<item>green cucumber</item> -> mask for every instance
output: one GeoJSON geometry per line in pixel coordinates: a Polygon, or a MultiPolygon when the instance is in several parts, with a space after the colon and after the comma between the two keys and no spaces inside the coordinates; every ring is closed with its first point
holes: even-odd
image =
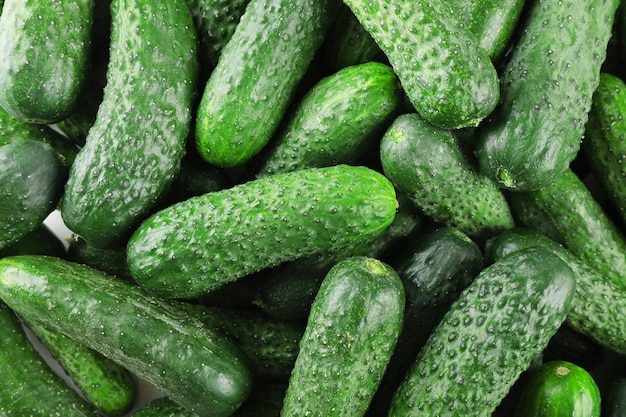
{"type": "Polygon", "coordinates": [[[571,328],[590,338],[599,344],[621,354],[626,354],[626,289],[620,287],[592,268],[581,259],[552,239],[530,228],[517,227],[506,231],[489,241],[485,250],[485,259],[490,263],[515,251],[529,247],[539,246],[549,250],[562,259],[572,270],[576,276],[576,289],[566,321],[571,328]]]}
{"type": "Polygon", "coordinates": [[[137,283],[145,289],[164,297],[186,298],[203,294],[252,273],[293,259],[348,247],[374,238],[387,228],[395,218],[396,200],[394,187],[383,175],[369,168],[344,165],[306,169],[265,177],[229,188],[195,197],[161,210],[142,223],[131,237],[127,247],[127,258],[131,273],[137,283]]]}
{"type": "Polygon", "coordinates": [[[390,62],[415,110],[425,119],[437,126],[447,128],[457,128],[475,126],[493,111],[499,97],[499,82],[497,72],[485,50],[480,47],[477,40],[469,30],[459,23],[459,19],[446,1],[438,1],[344,0],[356,17],[375,40],[390,62]]]}
{"type": "Polygon", "coordinates": [[[256,178],[304,168],[329,166],[344,163],[354,163],[360,154],[376,149],[380,140],[380,135],[395,116],[401,106],[403,94],[397,78],[390,66],[377,62],[370,62],[345,68],[324,78],[315,85],[298,104],[290,115],[286,124],[267,147],[256,174],[256,178]]]}
{"type": "Polygon", "coordinates": [[[300,342],[300,350],[290,378],[281,413],[285,417],[310,416],[363,416],[379,384],[394,348],[401,328],[405,297],[401,281],[395,271],[388,265],[370,257],[351,257],[336,264],[325,277],[313,303],[304,334],[300,342]]]}
{"type": "Polygon", "coordinates": [[[606,395],[606,400],[603,405],[603,409],[607,417],[622,417],[626,416],[626,377],[621,377],[612,381],[609,387],[608,392],[606,395]]]}
{"type": "Polygon", "coordinates": [[[439,223],[456,228],[463,233],[474,239],[482,240],[514,226],[514,222],[504,195],[493,181],[475,170],[463,153],[459,140],[451,131],[434,126],[415,113],[399,115],[392,123],[383,136],[380,147],[380,157],[384,174],[394,183],[398,190],[408,196],[423,213],[439,223]]]}
{"type": "Polygon", "coordinates": [[[136,411],[132,416],[135,417],[199,417],[196,413],[181,406],[167,397],[158,397],[158,398],[151,400],[136,411]]]}
{"type": "Polygon", "coordinates": [[[490,416],[523,371],[529,367],[531,360],[543,350],[565,319],[574,292],[575,278],[570,268],[557,256],[542,248],[528,248],[506,256],[484,269],[461,294],[452,305],[420,351],[416,360],[409,369],[406,377],[394,395],[388,417],[423,416],[490,416]]]}
{"type": "Polygon", "coordinates": [[[171,0],[155,2],[144,0],[113,0],[112,5],[112,23],[111,52],[104,95],[93,125],[72,167],[60,208],[63,220],[68,227],[94,246],[112,246],[126,240],[140,221],[150,213],[157,200],[167,188],[178,171],[190,130],[192,109],[198,66],[196,54],[197,40],[189,10],[183,0],[171,0]]]}
{"type": "Polygon", "coordinates": [[[95,122],[99,107],[102,102],[104,86],[98,81],[88,78],[77,100],[77,104],[74,110],[64,119],[56,123],[56,127],[73,143],[79,146],[84,146],[89,130],[95,122]]]}
{"type": "Polygon", "coordinates": [[[90,64],[91,31],[93,19],[94,0],[50,1],[28,0],[7,0],[3,7],[0,17],[0,49],[3,53],[3,58],[0,62],[0,105],[9,113],[16,118],[27,122],[43,124],[56,122],[66,117],[74,109],[90,64]]]}
{"type": "Polygon", "coordinates": [[[217,166],[230,167],[241,165],[255,155],[267,144],[283,117],[298,85],[322,42],[331,23],[337,3],[333,0],[251,0],[230,39],[223,49],[219,60],[204,88],[196,117],[196,143],[199,152],[205,160],[217,166]]]}
{"type": "Polygon", "coordinates": [[[0,298],[29,323],[37,323],[64,334],[104,355],[147,382],[179,404],[205,417],[229,416],[247,397],[251,384],[251,375],[243,359],[243,355],[231,341],[184,312],[182,308],[146,294],[136,286],[86,266],[51,257],[22,255],[0,259],[0,298]]]}
{"type": "Polygon", "coordinates": [[[81,237],[76,235],[72,235],[69,242],[66,258],[70,261],[83,264],[99,270],[108,274],[131,282],[132,278],[126,259],[126,249],[125,245],[103,248],[95,247],[87,242],[81,237]]]}
{"type": "Polygon", "coordinates": [[[513,415],[517,417],[600,417],[601,405],[600,391],[594,379],[587,370],[571,362],[558,360],[546,362],[531,371],[521,390],[515,411],[513,415]]]}
{"type": "Polygon", "coordinates": [[[63,242],[59,238],[46,224],[42,223],[13,243],[0,249],[0,258],[10,256],[25,254],[33,254],[55,256],[61,258],[66,257],[66,249],[63,242]]]}
{"type": "Polygon", "coordinates": [[[521,37],[516,43],[501,76],[501,99],[494,111],[478,129],[476,150],[481,170],[505,188],[520,190],[531,190],[545,187],[557,175],[567,169],[579,151],[594,92],[598,84],[601,65],[605,59],[608,42],[611,36],[614,17],[619,0],[604,0],[592,3],[568,0],[539,0],[533,2],[520,27],[521,37]]]}

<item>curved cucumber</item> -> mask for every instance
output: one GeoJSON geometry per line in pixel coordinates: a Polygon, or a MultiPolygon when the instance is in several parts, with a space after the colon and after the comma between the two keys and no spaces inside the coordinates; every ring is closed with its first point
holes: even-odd
{"type": "Polygon", "coordinates": [[[7,0],[3,6],[0,18],[0,49],[4,55],[0,63],[0,105],[14,117],[24,121],[43,124],[56,122],[64,118],[73,110],[80,92],[90,64],[91,31],[93,19],[94,0],[49,1],[29,0],[7,0]]]}
{"type": "Polygon", "coordinates": [[[197,40],[189,10],[183,0],[170,0],[155,2],[147,0],[113,0],[112,5],[112,22],[111,50],[104,96],[93,125],[72,167],[60,208],[64,222],[73,231],[95,246],[110,246],[124,242],[142,219],[147,216],[178,170],[189,132],[198,66],[196,55],[197,40]]]}
{"type": "Polygon", "coordinates": [[[202,294],[256,271],[304,256],[348,247],[374,238],[389,226],[395,217],[396,207],[395,191],[391,183],[381,174],[369,168],[339,165],[325,168],[311,168],[270,176],[192,198],[164,209],[149,218],[135,231],[127,246],[127,258],[131,272],[137,283],[153,293],[166,297],[190,297],[202,294]]]}

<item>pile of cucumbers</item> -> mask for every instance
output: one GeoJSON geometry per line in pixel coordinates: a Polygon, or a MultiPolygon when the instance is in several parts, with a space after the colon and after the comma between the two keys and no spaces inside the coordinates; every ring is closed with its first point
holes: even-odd
{"type": "Polygon", "coordinates": [[[626,415],[626,153],[626,6],[619,0],[46,0],[3,0],[0,7],[0,416],[339,417],[495,416],[610,417],[626,415]],[[58,214],[72,235],[62,241],[46,223],[52,213],[58,214]],[[154,387],[158,398],[142,398],[142,383],[154,387]]]}

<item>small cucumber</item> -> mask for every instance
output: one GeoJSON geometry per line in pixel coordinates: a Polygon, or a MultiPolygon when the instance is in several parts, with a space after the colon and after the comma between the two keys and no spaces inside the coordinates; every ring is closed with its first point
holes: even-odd
{"type": "Polygon", "coordinates": [[[601,405],[600,391],[594,379],[587,370],[573,363],[566,361],[549,361],[532,370],[521,390],[513,417],[600,417],[601,405]]]}
{"type": "Polygon", "coordinates": [[[531,190],[545,187],[557,175],[567,169],[579,151],[594,92],[598,84],[600,69],[605,57],[619,0],[602,0],[592,4],[582,1],[538,0],[533,2],[520,27],[521,37],[516,43],[501,76],[501,99],[490,117],[478,128],[476,150],[481,170],[503,187],[518,190],[531,190]]]}
{"type": "Polygon", "coordinates": [[[394,187],[383,175],[369,168],[344,165],[306,169],[265,177],[229,188],[195,197],[161,210],[142,223],[132,236],[127,247],[127,258],[131,273],[138,284],[147,290],[164,297],[186,298],[203,294],[249,274],[293,259],[348,247],[375,238],[393,222],[396,210],[396,199],[394,187]]]}
{"type": "Polygon", "coordinates": [[[437,126],[447,128],[457,128],[475,126],[493,111],[499,97],[499,82],[497,72],[485,50],[481,48],[473,34],[461,24],[447,1],[437,0],[432,1],[344,0],[356,17],[375,40],[390,62],[415,110],[425,119],[437,126]]]}
{"type": "Polygon", "coordinates": [[[514,223],[506,200],[495,182],[475,170],[463,153],[458,138],[450,131],[434,126],[415,113],[399,115],[392,123],[383,136],[380,147],[380,157],[384,174],[392,181],[399,191],[407,195],[422,212],[439,223],[453,227],[472,238],[480,240],[493,236],[503,230],[513,227],[514,223]]]}
{"type": "Polygon", "coordinates": [[[244,362],[243,355],[231,341],[174,305],[146,294],[136,286],[86,266],[52,257],[23,255],[0,259],[0,298],[29,323],[36,323],[63,334],[99,352],[149,383],[182,406],[206,417],[227,417],[247,398],[251,384],[251,374],[244,362]]]}
{"type": "Polygon", "coordinates": [[[282,417],[313,416],[325,417],[333,415],[349,417],[363,415],[379,384],[396,343],[402,324],[405,296],[401,281],[395,271],[388,265],[370,257],[351,257],[336,264],[326,276],[312,305],[305,332],[300,342],[300,350],[290,378],[281,413],[282,417]]]}
{"type": "Polygon", "coordinates": [[[461,294],[452,305],[420,351],[416,360],[409,369],[406,377],[394,395],[388,417],[423,416],[490,416],[523,371],[527,369],[532,359],[542,351],[562,324],[568,311],[575,286],[575,278],[570,268],[557,256],[542,248],[528,248],[506,256],[484,269],[461,294]]]}
{"type": "Polygon", "coordinates": [[[103,247],[124,243],[139,222],[150,213],[157,200],[167,188],[178,171],[190,130],[192,109],[198,67],[197,58],[197,39],[188,7],[183,0],[168,0],[156,2],[145,0],[114,0],[111,5],[112,21],[111,50],[103,99],[96,116],[96,120],[72,166],[60,208],[66,226],[93,245],[103,247]]]}
{"type": "Polygon", "coordinates": [[[196,143],[199,152],[205,160],[217,166],[230,167],[241,165],[259,152],[268,142],[282,119],[296,89],[323,40],[334,16],[334,12],[338,3],[333,0],[251,0],[230,39],[223,49],[219,60],[204,88],[196,117],[196,143]]]}

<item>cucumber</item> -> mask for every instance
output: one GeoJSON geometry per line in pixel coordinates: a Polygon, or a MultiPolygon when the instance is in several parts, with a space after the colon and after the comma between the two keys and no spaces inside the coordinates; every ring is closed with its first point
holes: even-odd
{"type": "Polygon", "coordinates": [[[91,31],[93,19],[94,0],[50,1],[28,0],[7,0],[3,7],[0,17],[0,49],[3,53],[3,58],[0,62],[0,105],[15,118],[28,122],[41,124],[52,123],[63,119],[74,109],[90,64],[91,31]]]}
{"type": "Polygon", "coordinates": [[[603,409],[605,413],[601,414],[610,417],[622,417],[626,416],[626,377],[621,377],[612,381],[608,389],[608,393],[606,395],[606,400],[603,405],[603,409]]]}
{"type": "Polygon", "coordinates": [[[167,397],[160,397],[150,401],[137,410],[133,415],[133,417],[199,417],[196,413],[181,406],[167,397]]]}
{"type": "Polygon", "coordinates": [[[626,354],[626,290],[616,285],[558,243],[549,237],[529,228],[518,227],[506,231],[489,241],[485,250],[485,257],[488,263],[521,249],[538,246],[548,249],[561,258],[572,270],[576,276],[576,289],[566,321],[567,325],[605,347],[621,354],[626,354]]]}
{"type": "Polygon", "coordinates": [[[110,61],[106,75],[107,82],[95,121],[71,169],[60,208],[66,226],[94,246],[104,247],[124,243],[140,221],[150,213],[157,200],[170,184],[178,170],[190,129],[192,108],[197,76],[197,39],[188,7],[183,0],[171,0],[156,2],[145,0],[113,0],[112,5],[112,28],[110,61]]]}
{"type": "Polygon", "coordinates": [[[585,369],[592,370],[603,363],[606,359],[608,351],[595,341],[583,334],[571,328],[567,323],[567,318],[566,322],[551,339],[548,345],[541,354],[542,361],[560,360],[564,360],[575,363],[585,369]]]}
{"type": "Polygon", "coordinates": [[[574,172],[569,169],[559,175],[547,186],[539,190],[533,191],[511,193],[508,198],[511,209],[521,225],[530,228],[546,235],[562,245],[588,265],[623,290],[626,288],[626,241],[616,224],[610,219],[585,185],[574,172]]]}
{"type": "Polygon", "coordinates": [[[208,162],[218,166],[231,167],[244,164],[266,145],[283,117],[298,85],[322,42],[331,23],[338,3],[332,0],[251,0],[230,39],[223,49],[219,60],[204,88],[196,117],[196,145],[201,156],[208,162]]]}
{"type": "Polygon", "coordinates": [[[446,1],[438,1],[344,0],[354,14],[385,54],[400,80],[407,96],[417,112],[426,120],[437,126],[450,129],[475,126],[493,111],[499,97],[499,82],[497,72],[485,50],[481,48],[473,34],[465,27],[459,24],[459,19],[446,1]]]}
{"type": "Polygon", "coordinates": [[[562,324],[569,309],[575,285],[575,278],[570,268],[557,256],[542,248],[527,248],[504,257],[481,271],[452,305],[420,351],[416,360],[410,367],[406,377],[394,395],[388,416],[490,416],[523,371],[528,368],[532,359],[541,352],[562,324]]]}
{"type": "Polygon", "coordinates": [[[325,277],[313,303],[304,334],[300,342],[300,350],[290,377],[280,416],[286,417],[309,416],[363,416],[377,388],[395,346],[402,324],[405,296],[401,281],[395,271],[388,265],[370,257],[351,257],[336,264],[325,277]]]}
{"type": "Polygon", "coordinates": [[[0,258],[10,256],[25,254],[34,254],[54,256],[61,258],[66,257],[66,250],[63,242],[58,237],[46,224],[42,223],[10,245],[0,249],[0,258]]]}
{"type": "Polygon", "coordinates": [[[614,17],[619,0],[604,0],[591,4],[579,1],[539,0],[533,2],[520,27],[521,35],[514,47],[501,76],[501,98],[494,111],[476,133],[476,152],[482,172],[497,181],[501,187],[517,190],[532,190],[542,188],[551,182],[555,176],[567,169],[579,151],[594,92],[598,84],[601,65],[605,59],[608,42],[611,36],[614,17]]]}
{"type": "Polygon", "coordinates": [[[81,93],[77,99],[77,104],[74,110],[64,119],[56,123],[56,127],[73,143],[81,147],[85,145],[86,139],[90,129],[95,122],[99,107],[103,100],[104,86],[98,81],[88,78],[85,82],[81,93]]]}
{"type": "Polygon", "coordinates": [[[42,142],[31,140],[21,140],[0,146],[0,250],[15,243],[40,225],[47,216],[55,209],[62,194],[67,173],[52,147],[42,142]]]}
{"type": "Polygon", "coordinates": [[[515,417],[556,417],[560,416],[575,417],[600,417],[601,405],[600,391],[594,379],[586,369],[567,361],[548,361],[532,371],[522,388],[514,414],[515,417]]]}
{"type": "Polygon", "coordinates": [[[359,155],[377,149],[381,134],[396,115],[402,103],[403,94],[397,78],[390,66],[377,62],[370,62],[345,68],[324,78],[315,85],[298,104],[288,118],[286,124],[267,147],[256,173],[256,178],[304,168],[329,166],[343,163],[354,164],[359,155]]]}
{"type": "Polygon", "coordinates": [[[271,176],[248,182],[223,190],[205,194],[171,206],[158,212],[142,223],[130,239],[127,248],[127,259],[131,273],[137,283],[145,289],[162,297],[186,298],[200,295],[254,272],[297,258],[347,247],[369,240],[377,236],[389,226],[395,217],[396,199],[394,187],[383,175],[369,168],[343,165],[305,169],[271,176]]]}
{"type": "Polygon", "coordinates": [[[434,126],[414,112],[397,116],[383,136],[380,147],[380,157],[383,171],[400,192],[404,193],[426,215],[441,224],[455,228],[474,239],[483,240],[513,226],[514,222],[506,200],[495,182],[475,170],[463,153],[458,139],[451,131],[434,126]]]}
{"type": "Polygon", "coordinates": [[[226,338],[184,312],[182,308],[146,294],[134,285],[107,275],[89,267],[52,257],[23,255],[0,259],[0,298],[29,323],[37,323],[64,334],[104,355],[155,387],[174,401],[202,416],[215,417],[230,415],[247,397],[251,384],[251,374],[244,362],[242,353],[226,338]]]}
{"type": "Polygon", "coordinates": [[[126,249],[125,245],[113,247],[101,248],[92,246],[81,237],[76,235],[72,235],[69,242],[66,258],[73,262],[84,264],[121,279],[132,281],[132,277],[126,259],[126,249]]]}
{"type": "Polygon", "coordinates": [[[0,384],[0,416],[17,416],[48,417],[52,416],[75,417],[96,417],[101,415],[74,391],[65,381],[50,368],[29,340],[18,318],[5,303],[0,302],[0,328],[2,332],[0,339],[0,372],[2,376],[2,384],[0,384]]]}

